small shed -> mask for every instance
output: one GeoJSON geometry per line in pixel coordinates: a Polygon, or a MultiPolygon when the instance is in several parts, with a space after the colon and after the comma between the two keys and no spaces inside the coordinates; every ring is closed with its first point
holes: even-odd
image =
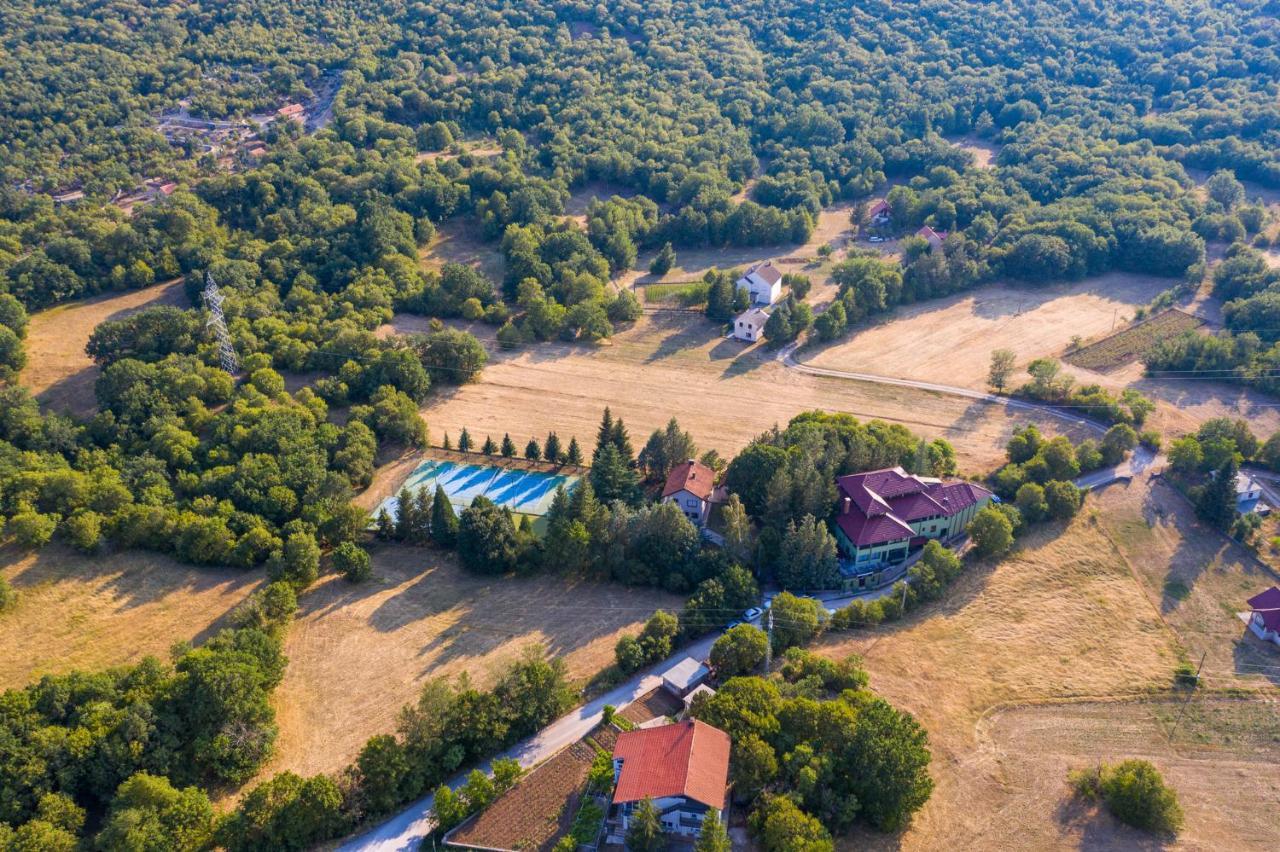
{"type": "Polygon", "coordinates": [[[756,342],[762,338],[764,329],[770,315],[769,311],[762,308],[756,307],[748,310],[736,317],[734,321],[732,336],[737,339],[749,342],[756,342]]]}
{"type": "Polygon", "coordinates": [[[690,691],[683,699],[686,712],[691,708],[694,701],[700,696],[704,695],[709,698],[716,694],[716,690],[704,683],[702,683],[690,691]]]}
{"type": "Polygon", "coordinates": [[[692,657],[686,657],[666,671],[662,677],[664,687],[671,692],[682,699],[703,683],[710,673],[707,667],[692,657]]]}

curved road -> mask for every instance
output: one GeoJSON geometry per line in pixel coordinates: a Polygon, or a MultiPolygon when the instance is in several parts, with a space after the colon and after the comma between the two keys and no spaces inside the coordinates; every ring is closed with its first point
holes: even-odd
{"type": "Polygon", "coordinates": [[[775,358],[787,368],[809,375],[828,377],[910,388],[966,398],[1025,411],[1035,412],[1104,433],[1108,427],[1097,421],[1058,407],[985,392],[968,388],[924,381],[889,377],[872,374],[816,367],[797,360],[795,356],[799,343],[792,343],[780,350],[775,358]]]}

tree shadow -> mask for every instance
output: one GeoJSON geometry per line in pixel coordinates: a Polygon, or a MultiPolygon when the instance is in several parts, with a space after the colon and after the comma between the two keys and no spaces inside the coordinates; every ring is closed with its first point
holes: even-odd
{"type": "Polygon", "coordinates": [[[1274,686],[1280,686],[1280,652],[1280,646],[1265,642],[1254,635],[1247,625],[1242,625],[1242,635],[1233,645],[1232,654],[1234,671],[1242,677],[1264,677],[1274,686]]]}
{"type": "Polygon", "coordinates": [[[1058,823],[1079,837],[1077,848],[1091,852],[1100,852],[1104,850],[1153,852],[1167,848],[1173,839],[1149,834],[1121,823],[1098,805],[1070,794],[1060,802],[1055,812],[1058,823]]]}

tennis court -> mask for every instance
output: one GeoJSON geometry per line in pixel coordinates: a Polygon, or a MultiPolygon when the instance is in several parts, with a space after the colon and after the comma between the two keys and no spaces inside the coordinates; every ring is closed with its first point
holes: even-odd
{"type": "MultiPolygon", "coordinates": [[[[405,480],[403,487],[413,493],[421,491],[433,493],[440,485],[457,511],[467,508],[477,496],[484,496],[499,506],[508,508],[516,513],[539,517],[547,514],[557,488],[562,487],[571,492],[580,478],[576,475],[509,469],[488,465],[429,459],[422,462],[405,480]]],[[[397,517],[398,495],[386,499],[373,514],[385,508],[393,519],[397,517]]]]}

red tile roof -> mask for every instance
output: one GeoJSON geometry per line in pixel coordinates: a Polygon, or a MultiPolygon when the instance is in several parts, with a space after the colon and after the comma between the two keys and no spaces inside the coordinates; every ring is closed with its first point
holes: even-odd
{"type": "Polygon", "coordinates": [[[874,218],[882,213],[890,213],[891,209],[887,201],[882,199],[870,208],[869,215],[874,218]]]}
{"type": "Polygon", "coordinates": [[[855,546],[863,547],[910,539],[914,534],[908,524],[933,516],[951,516],[990,496],[991,492],[979,485],[962,481],[948,482],[909,474],[900,467],[846,475],[836,481],[842,503],[835,523],[855,546]],[[847,510],[842,502],[846,498],[850,501],[847,510]]]}
{"type": "Polygon", "coordinates": [[[661,496],[665,498],[682,490],[688,491],[700,499],[709,500],[714,489],[715,473],[708,467],[694,460],[687,460],[674,467],[668,476],[661,496]]]}
{"type": "Polygon", "coordinates": [[[730,739],[725,732],[697,720],[686,720],[675,724],[625,732],[619,735],[613,753],[614,759],[623,761],[613,798],[614,804],[681,795],[722,812],[726,806],[730,739]]]}
{"type": "Polygon", "coordinates": [[[938,232],[926,225],[921,227],[917,232],[916,235],[923,238],[932,245],[941,245],[947,236],[947,232],[938,232]]]}
{"type": "Polygon", "coordinates": [[[1247,604],[1253,612],[1257,612],[1262,618],[1263,625],[1267,630],[1280,631],[1280,587],[1272,587],[1249,599],[1247,604]]]}

